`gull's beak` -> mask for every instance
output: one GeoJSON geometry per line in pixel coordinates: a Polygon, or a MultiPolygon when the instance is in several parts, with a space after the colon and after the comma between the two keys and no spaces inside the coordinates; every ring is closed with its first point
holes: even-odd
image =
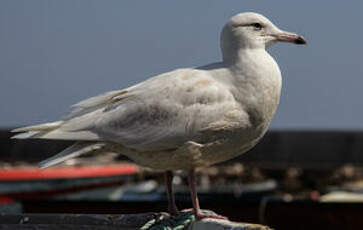
{"type": "Polygon", "coordinates": [[[298,44],[307,44],[307,41],[301,36],[297,34],[284,31],[280,31],[275,34],[271,35],[275,37],[277,41],[286,42],[288,42],[298,44]]]}

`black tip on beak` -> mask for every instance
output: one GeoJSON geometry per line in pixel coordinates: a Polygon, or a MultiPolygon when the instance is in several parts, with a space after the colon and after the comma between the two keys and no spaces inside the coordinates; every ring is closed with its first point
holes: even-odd
{"type": "Polygon", "coordinates": [[[281,31],[281,32],[274,35],[272,36],[276,37],[277,41],[286,42],[297,44],[307,44],[306,40],[301,36],[297,34],[293,33],[285,32],[286,31],[281,31]]]}
{"type": "Polygon", "coordinates": [[[307,44],[307,42],[302,36],[298,36],[294,41],[295,44],[302,44],[303,45],[307,44]]]}

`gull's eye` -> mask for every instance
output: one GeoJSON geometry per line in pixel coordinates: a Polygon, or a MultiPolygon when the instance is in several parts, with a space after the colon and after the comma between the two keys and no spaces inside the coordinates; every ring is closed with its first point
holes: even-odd
{"type": "Polygon", "coordinates": [[[262,28],[262,24],[258,23],[254,23],[250,25],[253,26],[255,30],[261,30],[262,28]]]}

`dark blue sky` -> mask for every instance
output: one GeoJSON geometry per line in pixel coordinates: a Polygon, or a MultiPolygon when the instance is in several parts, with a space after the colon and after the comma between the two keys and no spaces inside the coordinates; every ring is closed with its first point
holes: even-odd
{"type": "Polygon", "coordinates": [[[93,0],[64,0],[60,1],[44,0],[0,0],[0,127],[18,126],[50,121],[58,119],[69,111],[69,106],[85,98],[111,90],[124,88],[154,75],[180,67],[188,67],[197,66],[220,60],[219,33],[225,22],[236,13],[248,11],[255,11],[263,14],[282,29],[302,34],[308,41],[308,46],[297,46],[286,44],[277,44],[269,50],[279,63],[283,76],[283,89],[280,107],[271,126],[276,129],[363,129],[362,90],[363,86],[362,41],[363,1],[288,1],[194,0],[173,1],[161,0],[145,1],[93,0]]]}

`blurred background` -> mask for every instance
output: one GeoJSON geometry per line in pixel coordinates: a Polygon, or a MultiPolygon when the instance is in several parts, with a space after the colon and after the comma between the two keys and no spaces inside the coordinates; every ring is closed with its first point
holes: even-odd
{"type": "MultiPolygon", "coordinates": [[[[363,108],[361,99],[363,80],[361,29],[363,3],[358,1],[317,1],[307,0],[302,2],[189,0],[174,2],[163,0],[146,1],[48,0],[0,0],[0,148],[0,211],[7,213],[44,212],[95,213],[133,213],[166,210],[166,203],[161,172],[154,172],[134,166],[125,158],[109,153],[70,161],[56,168],[43,171],[36,170],[36,162],[50,156],[72,142],[39,140],[17,141],[9,140],[11,128],[57,120],[69,112],[69,106],[81,100],[107,91],[124,88],[158,74],[178,68],[198,66],[221,60],[219,45],[219,31],[230,17],[240,12],[253,11],[263,14],[281,29],[301,34],[308,40],[308,46],[278,44],[268,49],[279,64],[283,77],[283,87],[280,106],[271,126],[271,130],[256,148],[237,159],[219,166],[199,170],[199,179],[202,207],[215,210],[233,220],[268,224],[277,229],[304,228],[298,224],[303,216],[311,229],[332,228],[356,229],[363,224],[363,192],[362,148],[363,144],[363,108]]],[[[191,206],[183,173],[175,178],[178,205],[186,208],[191,206]]]]}

